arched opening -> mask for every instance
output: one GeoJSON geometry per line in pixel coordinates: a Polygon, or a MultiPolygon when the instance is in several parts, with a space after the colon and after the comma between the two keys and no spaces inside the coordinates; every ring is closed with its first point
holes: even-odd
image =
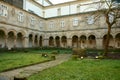
{"type": "Polygon", "coordinates": [[[38,37],[39,36],[35,35],[34,46],[34,47],[38,47],[38,37]]]}
{"type": "Polygon", "coordinates": [[[60,37],[58,36],[57,35],[55,39],[56,43],[56,47],[60,47],[60,37]]]}
{"type": "Polygon", "coordinates": [[[41,48],[43,44],[42,43],[42,39],[43,39],[41,35],[39,41],[39,45],[41,48]]]}
{"type": "Polygon", "coordinates": [[[115,37],[115,46],[116,48],[120,48],[120,33],[118,33],[115,37]]]}
{"type": "Polygon", "coordinates": [[[14,41],[16,39],[14,34],[15,33],[11,31],[11,32],[8,33],[8,44],[7,42],[8,46],[9,50],[10,49],[14,47],[16,47],[16,45],[14,41]]]}
{"type": "Polygon", "coordinates": [[[94,35],[90,35],[88,38],[88,48],[96,48],[96,37],[94,35]]]}
{"type": "Polygon", "coordinates": [[[49,37],[49,45],[50,47],[54,47],[54,39],[51,35],[51,37],[49,37]]]}
{"type": "Polygon", "coordinates": [[[82,48],[86,48],[87,46],[87,37],[83,35],[81,36],[80,37],[80,47],[82,48]]]}
{"type": "Polygon", "coordinates": [[[78,47],[78,36],[74,35],[72,38],[72,47],[78,47]]]}
{"type": "Polygon", "coordinates": [[[23,37],[22,33],[18,33],[17,36],[17,38],[16,47],[21,48],[23,47],[23,37]]]}
{"type": "Polygon", "coordinates": [[[32,47],[33,46],[32,42],[33,44],[33,35],[31,33],[29,36],[29,47],[32,47]]]}
{"type": "MultiPolygon", "coordinates": [[[[113,37],[114,36],[110,35],[109,46],[109,48],[113,48],[114,46],[114,42],[113,37]]],[[[107,35],[104,35],[103,38],[103,48],[105,48],[106,43],[107,35]]]]}
{"type": "Polygon", "coordinates": [[[61,41],[61,47],[65,47],[63,48],[67,47],[67,37],[66,36],[62,36],[61,41]]]}
{"type": "Polygon", "coordinates": [[[2,30],[0,30],[0,48],[2,48],[6,46],[5,43],[5,32],[2,30]]]}

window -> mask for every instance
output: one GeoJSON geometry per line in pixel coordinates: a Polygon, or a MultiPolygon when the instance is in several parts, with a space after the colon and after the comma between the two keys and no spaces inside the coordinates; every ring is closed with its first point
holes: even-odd
{"type": "Polygon", "coordinates": [[[109,18],[109,22],[112,23],[114,19],[114,16],[115,14],[111,12],[111,13],[108,14],[109,18]]]}
{"type": "Polygon", "coordinates": [[[76,18],[74,19],[73,20],[73,26],[78,26],[79,22],[80,21],[76,18]]]}
{"type": "Polygon", "coordinates": [[[40,21],[39,25],[41,26],[39,26],[41,30],[43,27],[43,21],[40,21]]]}
{"type": "Polygon", "coordinates": [[[120,3],[120,0],[114,0],[118,3],[120,3]]]}
{"type": "Polygon", "coordinates": [[[32,16],[30,21],[31,25],[34,25],[35,23],[35,18],[33,17],[32,16]]]}
{"type": "Polygon", "coordinates": [[[24,17],[22,12],[19,12],[18,15],[18,20],[19,22],[23,22],[24,21],[24,17]]]}
{"type": "Polygon", "coordinates": [[[58,12],[58,16],[62,15],[61,14],[61,8],[58,8],[57,11],[58,12]]]}
{"type": "Polygon", "coordinates": [[[62,28],[65,27],[65,21],[61,21],[60,24],[60,25],[62,28]]]}
{"type": "Polygon", "coordinates": [[[3,5],[0,5],[0,16],[2,16],[7,17],[8,13],[8,9],[7,6],[3,5]]]}
{"type": "Polygon", "coordinates": [[[87,17],[87,23],[89,24],[93,24],[94,22],[94,15],[87,17]]]}
{"type": "Polygon", "coordinates": [[[49,28],[53,28],[54,26],[54,22],[52,21],[50,21],[49,26],[49,28]]]}
{"type": "Polygon", "coordinates": [[[77,5],[76,9],[77,7],[77,13],[81,12],[80,11],[80,5],[81,4],[77,5]]]}

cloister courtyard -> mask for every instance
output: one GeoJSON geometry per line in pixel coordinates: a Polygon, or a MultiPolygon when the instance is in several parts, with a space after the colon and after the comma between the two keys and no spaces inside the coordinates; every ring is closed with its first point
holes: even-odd
{"type": "MultiPolygon", "coordinates": [[[[117,0],[74,0],[66,2],[56,4],[51,0],[0,0],[0,80],[120,80],[120,8],[120,2],[117,0]]],[[[57,1],[63,1],[59,0],[57,1]]]]}
{"type": "MultiPolygon", "coordinates": [[[[120,60],[118,59],[96,59],[95,56],[93,57],[75,58],[72,54],[73,53],[72,49],[56,48],[52,48],[42,49],[38,48],[36,49],[32,49],[20,50],[18,51],[16,50],[4,52],[1,52],[0,57],[1,55],[0,62],[0,80],[2,79],[13,80],[89,80],[119,80],[120,78],[119,74],[120,72],[120,60]],[[50,57],[55,56],[56,58],[55,60],[50,57]],[[46,55],[43,55],[44,54],[46,55]]],[[[91,53],[99,52],[103,52],[103,50],[87,50],[87,52],[93,52],[91,53]]],[[[119,50],[111,50],[114,52],[119,52],[119,50]]]]}

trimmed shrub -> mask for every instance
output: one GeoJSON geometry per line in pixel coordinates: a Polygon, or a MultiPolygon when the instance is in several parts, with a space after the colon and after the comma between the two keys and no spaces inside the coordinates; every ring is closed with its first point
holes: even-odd
{"type": "Polygon", "coordinates": [[[60,52],[56,51],[52,51],[51,54],[58,54],[60,52]]]}
{"type": "Polygon", "coordinates": [[[98,55],[98,59],[104,59],[104,56],[100,55],[99,57],[98,55]]]}
{"type": "Polygon", "coordinates": [[[27,80],[27,78],[24,78],[26,77],[20,78],[14,77],[14,80],[27,80]]]}
{"type": "Polygon", "coordinates": [[[79,58],[83,56],[84,57],[86,57],[86,49],[77,48],[73,48],[72,52],[73,50],[73,55],[78,55],[79,58]]]}

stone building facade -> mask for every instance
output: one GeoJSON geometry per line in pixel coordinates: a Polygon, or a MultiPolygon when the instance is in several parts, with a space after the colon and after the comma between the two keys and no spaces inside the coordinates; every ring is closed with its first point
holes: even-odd
{"type": "MultiPolygon", "coordinates": [[[[42,47],[62,47],[66,48],[71,47],[92,48],[95,48],[100,49],[104,48],[105,41],[106,37],[107,29],[107,24],[105,23],[105,19],[103,15],[99,12],[89,12],[79,13],[61,16],[52,17],[48,18],[44,18],[39,16],[35,14],[30,13],[24,10],[11,5],[3,2],[1,0],[0,4],[1,8],[0,6],[0,48],[8,47],[8,49],[15,48],[13,47],[22,48],[42,47]],[[94,17],[99,14],[100,16],[101,17],[96,20],[94,17]]],[[[111,33],[111,37],[109,46],[112,48],[120,48],[120,21],[117,22],[112,28],[111,33]]]]}

